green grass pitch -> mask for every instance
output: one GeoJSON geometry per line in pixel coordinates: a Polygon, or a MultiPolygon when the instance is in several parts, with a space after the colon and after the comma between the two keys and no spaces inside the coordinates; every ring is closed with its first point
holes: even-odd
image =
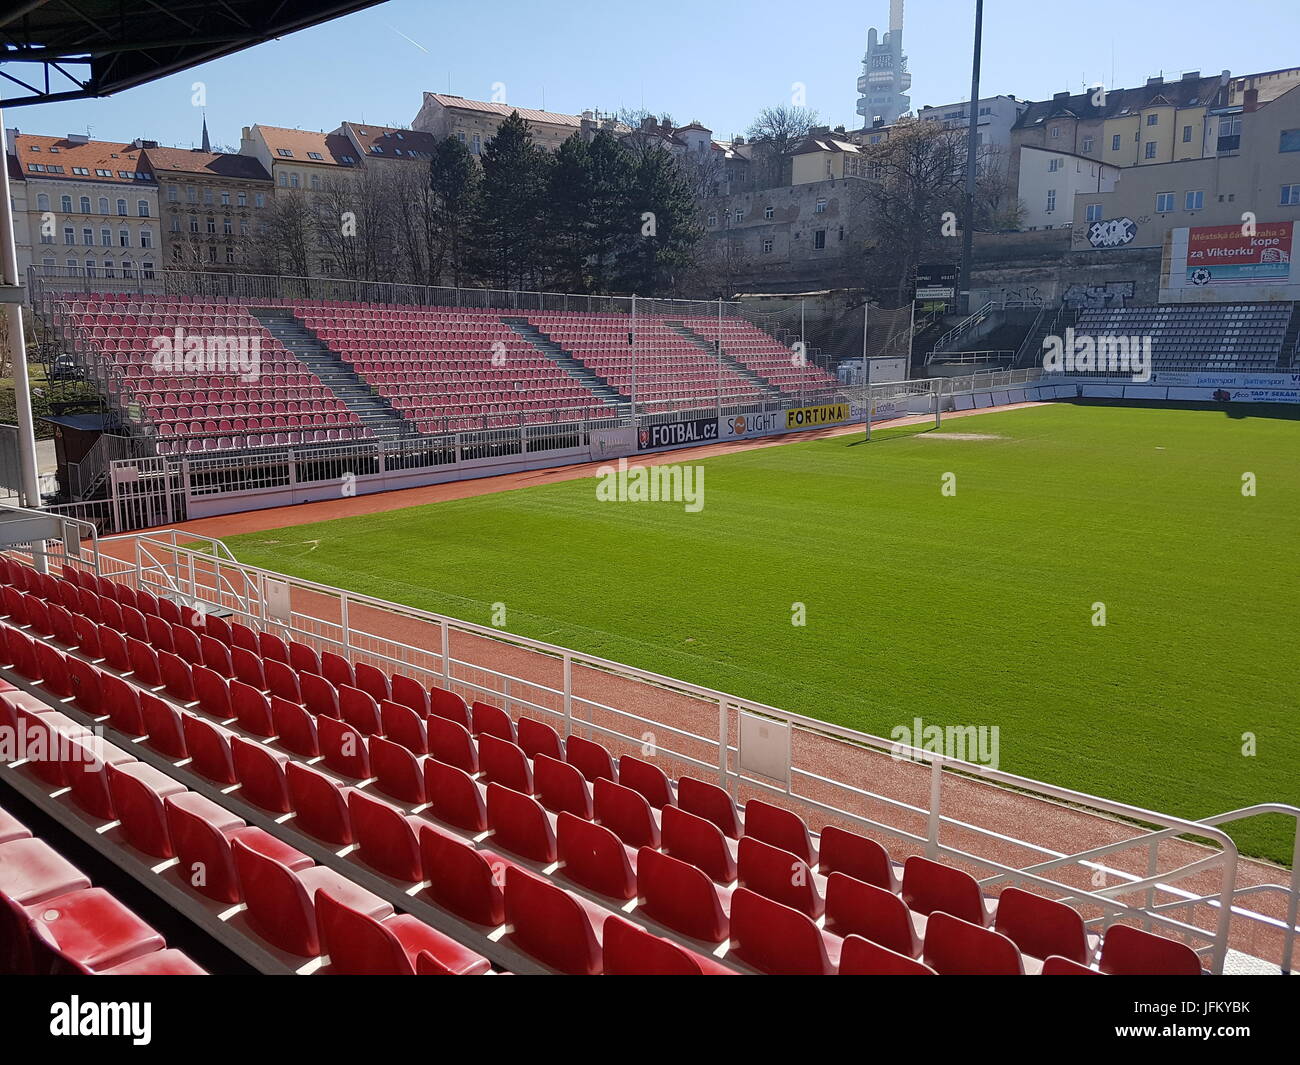
{"type": "MultiPolygon", "coordinates": [[[[493,603],[506,604],[506,629],[882,735],[920,715],[926,724],[999,726],[1001,769],[1194,819],[1268,800],[1300,804],[1300,552],[1300,421],[1217,411],[1057,405],[950,420],[937,433],[884,432],[868,445],[856,434],[707,459],[702,511],[689,514],[680,503],[599,502],[592,478],[228,539],[239,560],[488,625],[493,603]],[[940,491],[945,473],[955,474],[955,495],[940,491]],[[791,624],[796,602],[804,604],[806,625],[791,624]],[[1256,495],[1242,494],[1246,473],[1256,476],[1256,495]],[[1105,627],[1093,624],[1096,603],[1105,605],[1105,627]]],[[[1235,829],[1242,851],[1289,862],[1292,839],[1282,818],[1235,829]]]]}

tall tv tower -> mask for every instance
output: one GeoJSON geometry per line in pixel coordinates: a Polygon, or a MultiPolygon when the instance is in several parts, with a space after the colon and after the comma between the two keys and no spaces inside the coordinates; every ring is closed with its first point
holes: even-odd
{"type": "Polygon", "coordinates": [[[910,110],[910,97],[905,94],[911,86],[911,77],[907,70],[907,59],[902,50],[902,35],[904,15],[904,0],[891,0],[889,30],[879,40],[875,27],[869,30],[867,48],[857,86],[859,94],[856,111],[863,118],[865,127],[891,124],[910,110]]]}

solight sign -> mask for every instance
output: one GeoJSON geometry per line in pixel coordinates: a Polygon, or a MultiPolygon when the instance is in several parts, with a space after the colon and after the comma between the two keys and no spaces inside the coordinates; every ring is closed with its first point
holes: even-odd
{"type": "Polygon", "coordinates": [[[1292,250],[1294,237],[1294,222],[1256,224],[1253,235],[1243,235],[1241,226],[1197,227],[1189,229],[1186,268],[1186,281],[1196,287],[1230,284],[1288,283],[1291,279],[1292,250]]]}

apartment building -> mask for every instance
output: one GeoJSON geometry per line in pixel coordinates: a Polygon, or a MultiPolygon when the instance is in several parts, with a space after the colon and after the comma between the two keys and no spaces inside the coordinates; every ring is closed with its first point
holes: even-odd
{"type": "Polygon", "coordinates": [[[78,133],[63,137],[23,134],[14,128],[6,131],[5,145],[12,186],[11,195],[20,271],[32,265],[62,274],[153,279],[160,261],[158,185],[141,143],[98,142],[78,133]]]}
{"type": "Polygon", "coordinates": [[[157,179],[162,230],[163,260],[169,268],[214,271],[234,271],[247,268],[249,244],[265,234],[266,219],[272,196],[272,177],[257,159],[243,155],[176,148],[150,146],[143,153],[157,179]]]}

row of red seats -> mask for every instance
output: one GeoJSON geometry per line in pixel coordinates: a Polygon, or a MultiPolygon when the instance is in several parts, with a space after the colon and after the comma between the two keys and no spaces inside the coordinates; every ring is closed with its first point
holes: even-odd
{"type": "MultiPolygon", "coordinates": [[[[0,975],[206,975],[205,971],[179,950],[167,947],[163,937],[104,889],[93,887],[90,880],[44,841],[33,837],[26,826],[0,807],[0,975]]],[[[0,706],[9,706],[16,700],[13,686],[0,680],[0,706]]]]}
{"type": "MultiPolygon", "coordinates": [[[[565,778],[563,758],[592,758],[595,752],[576,736],[562,750],[558,736],[543,723],[520,719],[517,738],[507,714],[481,703],[471,712],[443,709],[452,716],[463,715],[464,721],[448,724],[429,716],[426,734],[420,735],[416,722],[385,724],[403,707],[375,701],[389,694],[381,673],[359,665],[356,674],[342,672],[349,664],[331,655],[324,670],[335,672],[344,701],[337,709],[331,695],[304,696],[322,716],[315,719],[330,740],[324,745],[326,764],[331,763],[329,749],[355,728],[354,751],[371,739],[368,763],[341,761],[332,767],[358,779],[377,772],[381,790],[415,803],[428,798],[415,757],[379,734],[386,731],[422,752],[427,748],[465,773],[482,771],[489,782],[489,804],[511,808],[512,816],[505,824],[505,836],[514,831],[513,846],[540,861],[556,859],[556,839],[540,812],[543,807],[571,816],[592,818],[593,803],[578,774],[565,778]],[[505,796],[506,789],[523,797],[534,793],[535,775],[541,805],[522,803],[505,796]],[[372,694],[348,686],[354,678],[371,688],[372,694]],[[326,725],[332,713],[341,717],[345,726],[326,725]],[[500,787],[496,804],[491,802],[494,784],[500,787]],[[478,734],[476,751],[470,729],[478,734]]],[[[677,784],[676,808],[671,784],[655,766],[624,757],[619,767],[624,782],[640,788],[642,803],[660,806],[667,852],[687,856],[713,871],[714,879],[726,885],[737,877],[737,867],[721,838],[739,836],[740,824],[729,796],[715,786],[685,778],[677,784]]],[[[745,821],[751,836],[741,842],[739,869],[741,884],[758,888],[816,919],[822,916],[821,900],[808,869],[795,879],[806,885],[802,894],[789,892],[790,870],[782,855],[795,853],[797,861],[812,861],[811,842],[801,820],[793,815],[762,803],[750,802],[745,821]],[[765,834],[783,851],[758,840],[765,834]]],[[[988,922],[977,884],[965,874],[938,865],[927,877],[910,871],[925,868],[924,859],[913,859],[905,876],[904,895],[921,914],[943,907],[983,924],[988,922]]],[[[826,906],[834,899],[856,901],[864,892],[845,891],[854,884],[868,889],[872,880],[892,887],[889,858],[870,841],[831,829],[823,833],[822,846],[858,854],[836,860],[822,853],[822,872],[837,864],[849,865],[855,877],[844,876],[826,890],[826,906]]],[[[599,781],[615,776],[611,765],[587,766],[596,784],[596,803],[607,807],[601,820],[623,827],[624,843],[643,846],[658,828],[652,817],[640,817],[640,829],[632,823],[637,819],[617,810],[617,793],[629,790],[599,781]]],[[[486,828],[484,804],[473,789],[462,787],[456,794],[460,802],[438,812],[467,829],[480,831],[486,828]]],[[[1079,959],[1084,956],[1081,919],[1067,907],[1021,893],[1050,909],[1056,906],[1075,927],[1075,940],[1064,949],[1079,959]]],[[[238,718],[264,735],[274,726],[275,711],[262,701],[261,712],[238,718]]],[[[244,674],[257,687],[267,687],[268,677],[244,674]]],[[[214,709],[223,717],[232,711],[220,701],[214,709]]],[[[715,898],[712,905],[716,916],[722,904],[715,898]]],[[[1045,957],[1050,950],[1040,947],[1036,956],[1045,957]]],[[[299,693],[283,689],[282,699],[299,693]]],[[[245,641],[257,646],[248,629],[245,641]]],[[[688,897],[703,898],[697,889],[688,897]]],[[[316,754],[314,745],[302,753],[316,754]]],[[[152,679],[157,667],[147,667],[152,679]]],[[[501,834],[503,824],[491,824],[501,834]]],[[[885,920],[872,912],[870,919],[885,920]]]]}

